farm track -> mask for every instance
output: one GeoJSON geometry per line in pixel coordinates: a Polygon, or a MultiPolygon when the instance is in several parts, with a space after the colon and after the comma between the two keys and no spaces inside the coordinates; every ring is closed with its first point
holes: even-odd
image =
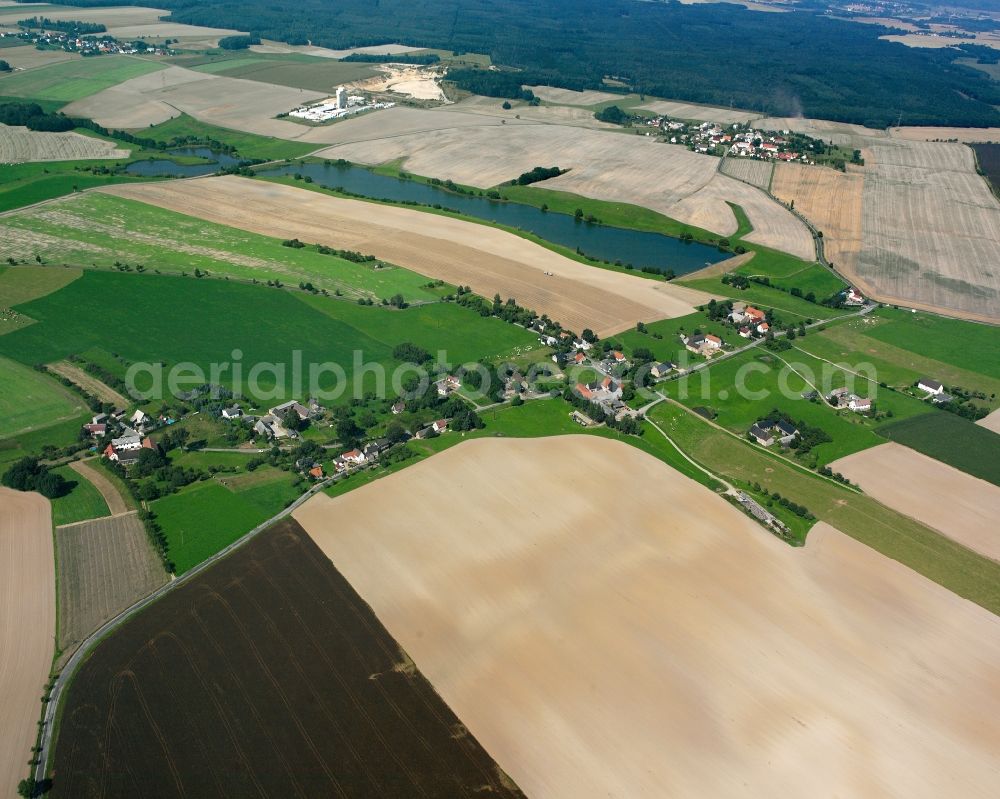
{"type": "Polygon", "coordinates": [[[95,459],[86,459],[78,461],[73,461],[68,464],[71,468],[92,484],[97,489],[104,499],[112,516],[118,516],[129,512],[134,503],[124,497],[111,480],[101,470],[94,468],[88,461],[95,459]]]}
{"type": "Polygon", "coordinates": [[[47,365],[48,370],[68,379],[76,385],[93,395],[103,402],[109,402],[120,408],[124,408],[129,404],[125,397],[80,367],[67,361],[61,361],[47,365]]]}

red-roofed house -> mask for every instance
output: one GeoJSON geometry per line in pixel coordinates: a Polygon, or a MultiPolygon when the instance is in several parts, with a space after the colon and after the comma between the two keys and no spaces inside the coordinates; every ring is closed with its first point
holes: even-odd
{"type": "Polygon", "coordinates": [[[443,432],[447,429],[448,425],[448,421],[445,419],[440,419],[433,422],[432,427],[435,432],[439,433],[443,432]]]}

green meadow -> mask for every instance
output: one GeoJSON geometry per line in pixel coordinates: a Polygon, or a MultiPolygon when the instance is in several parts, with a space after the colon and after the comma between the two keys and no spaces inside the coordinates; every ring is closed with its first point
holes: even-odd
{"type": "MultiPolygon", "coordinates": [[[[81,399],[67,390],[53,378],[26,365],[0,356],[0,439],[7,438],[75,418],[86,409],[81,399]]],[[[21,355],[29,361],[33,354],[30,350],[21,355]]],[[[6,338],[31,328],[23,328],[2,338],[6,338]]]]}
{"type": "MultiPolygon", "coordinates": [[[[115,353],[131,362],[195,363],[208,372],[209,363],[232,363],[234,350],[241,350],[245,380],[252,365],[262,363],[287,364],[290,373],[295,351],[301,354],[302,364],[334,363],[350,371],[356,354],[366,362],[395,365],[390,352],[399,341],[410,341],[432,352],[445,347],[453,360],[475,360],[538,345],[529,332],[494,319],[484,319],[469,309],[442,303],[395,311],[290,291],[213,279],[85,270],[83,276],[61,290],[18,307],[38,322],[0,337],[0,354],[25,363],[50,362],[92,349],[115,353]]],[[[261,391],[269,391],[277,380],[269,371],[260,375],[261,391]]],[[[323,390],[338,385],[336,376],[326,371],[318,383],[323,390]]],[[[222,372],[215,382],[228,383],[232,373],[222,372]]],[[[302,391],[308,389],[308,374],[304,374],[302,391]]]]}
{"type": "Polygon", "coordinates": [[[93,193],[57,204],[28,209],[5,219],[6,226],[22,231],[27,242],[35,242],[37,233],[45,236],[36,244],[20,244],[14,235],[0,246],[0,257],[9,249],[30,260],[39,255],[45,263],[103,267],[124,263],[162,272],[193,273],[196,268],[213,276],[228,276],[246,281],[278,280],[293,287],[305,281],[334,295],[337,291],[349,298],[370,297],[377,302],[401,292],[407,302],[436,301],[440,292],[425,288],[429,278],[391,265],[376,269],[371,264],[357,263],[318,252],[314,244],[300,249],[282,246],[281,240],[206,221],[144,203],[101,194],[93,193]]]}
{"type": "Polygon", "coordinates": [[[53,523],[57,526],[110,515],[109,508],[99,491],[86,479],[68,466],[63,466],[53,470],[72,485],[70,492],[64,496],[52,500],[53,523]]]}
{"type": "Polygon", "coordinates": [[[0,79],[0,93],[11,96],[68,103],[95,94],[132,78],[163,69],[165,65],[153,61],[122,55],[111,55],[63,62],[14,74],[0,79]]]}
{"type": "Polygon", "coordinates": [[[946,411],[941,411],[899,421],[882,429],[881,434],[892,441],[902,444],[976,477],[1000,486],[1000,435],[988,429],[946,411]]]}
{"type": "Polygon", "coordinates": [[[190,67],[196,71],[322,92],[333,92],[338,85],[365,79],[376,74],[375,64],[360,62],[342,62],[338,60],[304,54],[251,54],[230,59],[214,60],[190,67]]]}

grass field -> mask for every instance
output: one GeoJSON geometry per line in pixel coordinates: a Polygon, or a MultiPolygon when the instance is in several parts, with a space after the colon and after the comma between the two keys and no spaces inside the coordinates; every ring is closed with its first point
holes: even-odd
{"type": "MultiPolygon", "coordinates": [[[[400,292],[408,302],[437,300],[441,293],[423,288],[428,279],[411,271],[390,266],[378,268],[319,253],[313,245],[302,249],[284,247],[278,239],[216,224],[150,205],[103,194],[93,194],[32,209],[5,218],[0,225],[5,234],[0,245],[0,260],[9,257],[31,261],[39,255],[45,263],[105,267],[122,262],[164,272],[191,273],[197,268],[217,277],[226,275],[246,281],[278,280],[293,287],[303,282],[352,298],[371,298],[378,302],[400,292]]],[[[0,299],[4,288],[0,277],[0,299]]]]}
{"type": "Polygon", "coordinates": [[[168,556],[175,566],[176,573],[181,574],[213,555],[256,526],[280,511],[286,502],[296,498],[300,493],[291,487],[291,475],[281,472],[272,481],[239,491],[232,491],[214,480],[197,483],[183,489],[178,493],[152,502],[149,506],[168,541],[168,556]]]}
{"type": "Polygon", "coordinates": [[[846,284],[830,270],[817,263],[806,264],[800,261],[762,257],[755,257],[752,261],[734,270],[736,273],[751,276],[767,276],[773,285],[788,290],[792,288],[799,288],[803,295],[813,292],[818,301],[825,299],[846,288],[846,284]]]}
{"type": "Polygon", "coordinates": [[[67,103],[92,95],[132,78],[162,69],[163,65],[153,61],[124,56],[102,57],[63,62],[19,73],[0,79],[0,94],[27,98],[36,98],[67,103]]]}
{"type": "Polygon", "coordinates": [[[676,364],[694,363],[705,360],[699,356],[689,352],[679,338],[681,332],[691,334],[696,330],[720,336],[728,344],[736,342],[745,343],[733,328],[725,326],[721,323],[709,320],[705,313],[698,311],[686,316],[645,323],[648,333],[640,333],[634,328],[610,337],[613,342],[620,343],[624,346],[626,355],[631,355],[636,348],[646,348],[653,352],[657,361],[670,361],[676,364]]]}
{"type": "Polygon", "coordinates": [[[247,159],[280,160],[301,157],[316,149],[316,145],[306,143],[289,141],[216,126],[195,119],[184,114],[162,123],[142,130],[142,135],[168,142],[174,138],[193,137],[204,140],[216,140],[233,146],[240,157],[247,159]]]}
{"type": "Polygon", "coordinates": [[[976,404],[994,408],[1000,405],[1000,378],[992,375],[995,350],[1000,346],[1000,332],[984,325],[894,311],[889,308],[883,308],[865,317],[831,325],[825,331],[812,331],[808,337],[796,341],[796,346],[821,358],[847,364],[852,368],[869,363],[877,372],[878,380],[899,388],[910,386],[922,377],[931,377],[949,386],[957,386],[986,393],[988,400],[976,400],[976,404]],[[931,330],[922,330],[925,322],[931,330]],[[975,342],[970,349],[968,342],[975,342]]]}
{"type": "MultiPolygon", "coordinates": [[[[448,355],[454,360],[475,360],[538,344],[529,332],[457,306],[441,304],[394,311],[281,290],[216,280],[86,270],[81,278],[60,291],[20,307],[39,322],[0,337],[0,353],[27,362],[58,360],[94,348],[116,353],[132,362],[194,362],[207,371],[211,363],[232,363],[234,349],[241,350],[246,384],[251,366],[260,363],[286,364],[285,381],[278,381],[270,371],[260,375],[260,391],[268,391],[277,382],[283,382],[291,392],[293,352],[300,351],[303,365],[335,362],[350,371],[356,350],[365,363],[390,364],[392,347],[406,339],[432,352],[458,342],[448,355]],[[106,314],[106,297],[116,297],[115,325],[93,324],[106,314]]],[[[325,391],[338,383],[328,371],[317,382],[325,391]]],[[[231,382],[232,371],[219,374],[221,382],[231,382]]],[[[308,371],[304,372],[302,392],[309,388],[308,371]]]]}
{"type": "MultiPolygon", "coordinates": [[[[752,283],[745,289],[738,289],[723,284],[719,277],[678,280],[682,285],[718,295],[720,294],[755,306],[763,310],[773,309],[783,322],[794,323],[807,319],[827,319],[845,315],[850,309],[835,309],[812,303],[775,288],[752,283]]],[[[757,256],[745,268],[752,272],[761,273],[757,256]]]]}
{"type": "Polygon", "coordinates": [[[1000,435],[988,429],[945,411],[938,412],[907,419],[885,427],[880,431],[883,436],[943,462],[971,475],[1000,486],[1000,435]]]}
{"type": "Polygon", "coordinates": [[[746,482],[756,482],[806,507],[820,519],[887,556],[903,564],[954,592],[996,613],[1000,613],[1000,565],[968,550],[910,518],[887,508],[871,499],[784,463],[773,455],[713,428],[695,415],[665,403],[652,410],[651,418],[660,423],[686,452],[707,467],[725,476],[746,482]]]}
{"type": "Polygon", "coordinates": [[[97,489],[86,479],[68,466],[64,466],[52,470],[74,485],[67,495],[52,500],[53,523],[58,526],[110,515],[107,504],[97,489]]]}
{"type": "MultiPolygon", "coordinates": [[[[22,433],[46,427],[73,418],[85,409],[82,400],[69,392],[51,377],[28,366],[0,356],[0,371],[3,375],[0,385],[0,438],[7,438],[22,433]]],[[[30,350],[20,354],[22,358],[31,359],[33,354],[30,350]]],[[[23,328],[8,335],[15,335],[31,328],[23,328]]]]}
{"type": "MultiPolygon", "coordinates": [[[[663,384],[662,391],[691,408],[708,408],[716,414],[715,423],[743,437],[752,425],[775,409],[786,413],[794,419],[824,430],[833,440],[813,447],[803,462],[824,465],[846,455],[884,442],[875,432],[880,423],[849,411],[836,411],[823,403],[803,399],[800,394],[811,390],[811,382],[824,393],[844,384],[844,374],[831,368],[824,375],[821,363],[797,353],[782,353],[790,368],[761,347],[714,364],[705,372],[663,384]]],[[[876,407],[882,411],[884,404],[892,406],[894,417],[929,412],[933,409],[914,399],[892,396],[888,390],[875,396],[876,407]]],[[[865,396],[872,396],[879,389],[860,380],[852,389],[865,396]]]]}
{"type": "Polygon", "coordinates": [[[63,269],[54,269],[29,266],[27,267],[0,267],[0,307],[13,307],[49,294],[62,288],[81,276],[81,270],[73,268],[63,269]]]}
{"type": "Polygon", "coordinates": [[[12,462],[27,455],[38,454],[45,446],[61,447],[72,441],[77,440],[81,425],[90,421],[91,414],[89,410],[79,412],[69,419],[45,427],[0,438],[0,468],[4,468],[12,462]]]}
{"type": "Polygon", "coordinates": [[[296,522],[286,520],[202,575],[136,616],[101,644],[82,665],[69,688],[55,751],[53,796],[84,799],[134,796],[140,783],[158,784],[173,795],[339,796],[348,799],[376,796],[465,797],[485,792],[499,799],[524,797],[446,705],[357,594],[296,522]],[[121,732],[103,745],[99,731],[109,727],[121,732]],[[142,762],[141,779],[129,767],[142,762]]]}

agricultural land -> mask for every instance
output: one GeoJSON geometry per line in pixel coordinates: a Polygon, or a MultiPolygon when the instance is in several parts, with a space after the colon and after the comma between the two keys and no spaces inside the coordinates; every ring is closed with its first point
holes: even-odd
{"type": "Polygon", "coordinates": [[[152,549],[146,531],[134,510],[123,514],[90,520],[57,528],[59,607],[59,648],[64,658],[71,654],[79,643],[110,618],[152,592],[166,582],[167,576],[162,564],[152,549]]]}
{"type": "Polygon", "coordinates": [[[809,791],[820,770],[826,785],[857,793],[897,790],[902,780],[909,795],[937,796],[940,781],[960,776],[963,794],[988,796],[993,782],[990,740],[1000,735],[982,692],[994,677],[996,658],[982,648],[997,645],[997,619],[826,527],[814,531],[805,551],[786,547],[713,495],[636,451],[613,442],[567,436],[556,441],[479,441],[461,445],[417,466],[334,499],[317,496],[294,515],[374,610],[469,728],[520,786],[531,796],[661,795],[663,790],[719,796],[809,791]],[[595,473],[603,474],[601,499],[581,490],[572,503],[554,504],[548,476],[555,472],[566,486],[587,485],[595,473]],[[509,525],[511,496],[534,513],[531,525],[509,525]],[[862,773],[850,767],[852,742],[863,738],[870,754],[862,773]],[[917,661],[933,666],[936,703],[925,703],[927,672],[917,661]],[[901,607],[922,618],[919,632],[897,621],[901,607]],[[884,713],[900,721],[891,732],[878,720],[884,713]],[[462,524],[466,508],[476,510],[477,526],[462,524]],[[443,521],[436,508],[450,506],[455,523],[443,521]],[[373,502],[383,509],[376,521],[364,515],[373,502]],[[648,510],[669,506],[668,523],[648,510]],[[587,581],[566,580],[565,573],[588,573],[587,581]],[[604,497],[628,495],[628,503],[608,503],[604,497]]]}
{"type": "Polygon", "coordinates": [[[55,565],[53,552],[51,510],[48,500],[36,493],[23,493],[0,487],[0,638],[0,694],[3,698],[2,727],[4,733],[0,741],[0,789],[5,795],[14,796],[19,780],[25,775],[25,762],[35,741],[39,714],[39,697],[48,678],[52,658],[56,619],[55,600],[55,565]]]}
{"type": "Polygon", "coordinates": [[[125,797],[153,782],[162,796],[184,796],[204,789],[217,796],[334,794],[342,796],[401,795],[472,797],[483,793],[511,798],[522,794],[442,700],[366,604],[297,524],[287,520],[140,614],[109,639],[84,663],[69,692],[56,756],[54,797],[125,797]],[[220,701],[220,693],[237,701],[220,701]]]}

